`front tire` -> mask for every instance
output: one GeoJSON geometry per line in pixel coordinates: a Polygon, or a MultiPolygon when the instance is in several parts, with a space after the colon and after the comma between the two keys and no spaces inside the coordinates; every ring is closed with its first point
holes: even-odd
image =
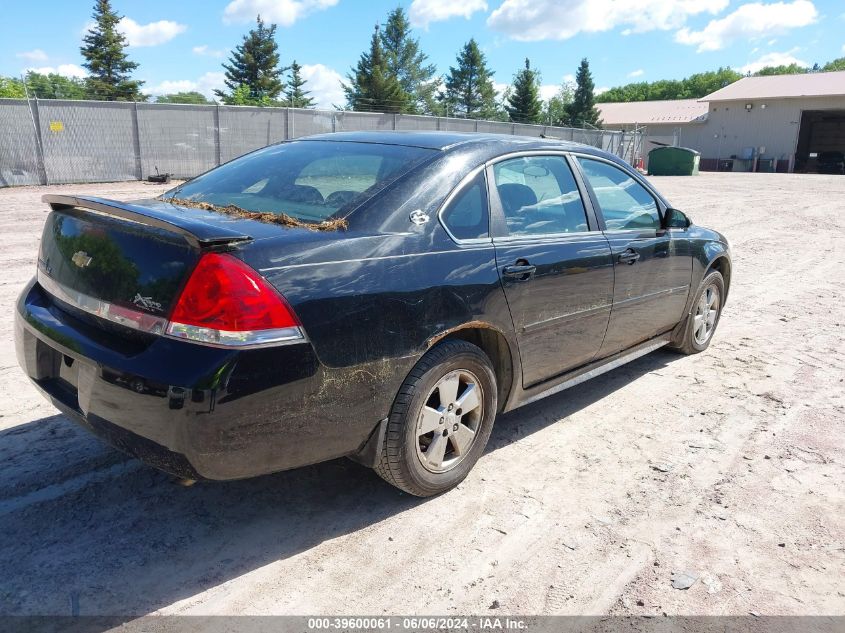
{"type": "Polygon", "coordinates": [[[702,352],[709,346],[719,321],[724,303],[725,291],[724,279],[719,271],[713,271],[705,276],[700,285],[689,315],[687,317],[681,340],[674,347],[678,352],[689,355],[702,352]]]}
{"type": "Polygon", "coordinates": [[[375,469],[380,476],[393,485],[415,496],[426,497],[447,491],[462,481],[483,453],[491,432],[497,409],[496,379],[490,360],[482,350],[466,341],[454,340],[440,343],[424,355],[403,383],[391,409],[380,459],[375,469]]]}

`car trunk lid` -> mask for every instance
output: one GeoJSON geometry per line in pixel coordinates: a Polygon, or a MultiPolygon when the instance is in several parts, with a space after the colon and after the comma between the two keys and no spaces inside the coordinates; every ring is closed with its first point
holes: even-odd
{"type": "Polygon", "coordinates": [[[224,249],[253,240],[252,236],[223,222],[216,224],[200,219],[199,214],[164,204],[141,205],[97,198],[55,195],[48,195],[43,198],[53,209],[46,222],[42,237],[38,266],[38,282],[58,300],[70,307],[137,330],[159,334],[187,278],[203,251],[224,249]]]}

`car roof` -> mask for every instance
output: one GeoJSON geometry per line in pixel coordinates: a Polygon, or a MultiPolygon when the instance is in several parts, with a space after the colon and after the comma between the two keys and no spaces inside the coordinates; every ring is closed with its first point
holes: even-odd
{"type": "Polygon", "coordinates": [[[527,149],[548,149],[581,150],[585,148],[596,149],[579,143],[552,138],[544,138],[490,133],[431,131],[357,131],[322,134],[300,138],[296,140],[372,143],[418,147],[427,149],[444,150],[474,145],[487,145],[494,144],[508,151],[527,149]]]}

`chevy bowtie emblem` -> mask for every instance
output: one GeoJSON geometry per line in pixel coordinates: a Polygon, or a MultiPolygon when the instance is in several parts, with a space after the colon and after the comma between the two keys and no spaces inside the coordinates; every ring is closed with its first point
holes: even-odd
{"type": "Polygon", "coordinates": [[[74,264],[81,268],[87,267],[92,262],[92,257],[88,255],[85,251],[78,251],[72,256],[71,260],[74,264]]]}

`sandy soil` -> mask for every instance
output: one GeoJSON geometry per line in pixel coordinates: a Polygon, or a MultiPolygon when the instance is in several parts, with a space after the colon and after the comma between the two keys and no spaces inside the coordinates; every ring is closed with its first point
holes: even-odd
{"type": "MultiPolygon", "coordinates": [[[[365,614],[845,614],[845,292],[845,177],[704,173],[699,178],[656,178],[658,187],[698,222],[721,230],[732,240],[735,270],[730,299],[710,350],[693,358],[658,352],[579,387],[498,418],[487,453],[458,490],[425,502],[391,489],[371,472],[345,460],[247,481],[179,487],[168,477],[119,454],[65,420],[27,383],[14,358],[11,330],[13,300],[32,273],[45,208],[38,198],[47,188],[0,189],[0,224],[3,240],[0,297],[0,614],[303,614],[326,613],[365,614]],[[673,573],[690,572],[697,580],[687,591],[672,588],[673,573]]],[[[162,188],[139,183],[49,187],[128,199],[156,193],[162,188]]]]}

